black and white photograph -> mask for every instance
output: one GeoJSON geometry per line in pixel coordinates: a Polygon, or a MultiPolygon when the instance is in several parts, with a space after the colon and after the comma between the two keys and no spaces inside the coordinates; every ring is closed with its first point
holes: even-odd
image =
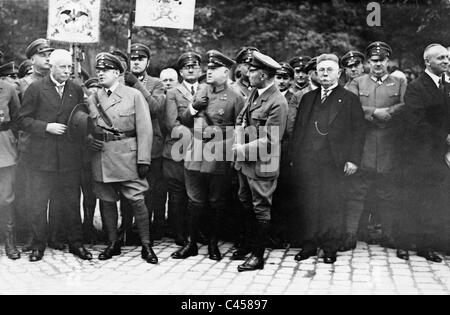
{"type": "Polygon", "coordinates": [[[450,295],[450,0],[383,0],[379,1],[243,0],[0,0],[0,295],[127,295],[165,296],[151,304],[165,303],[173,311],[227,312],[238,311],[267,312],[278,308],[281,299],[296,305],[295,296],[326,295],[450,295]]]}

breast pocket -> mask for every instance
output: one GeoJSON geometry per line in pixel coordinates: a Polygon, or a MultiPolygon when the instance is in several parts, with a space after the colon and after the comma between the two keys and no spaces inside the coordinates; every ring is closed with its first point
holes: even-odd
{"type": "Polygon", "coordinates": [[[264,112],[255,112],[251,114],[252,121],[253,121],[256,127],[265,126],[267,122],[268,118],[268,114],[264,112]]]}
{"type": "Polygon", "coordinates": [[[116,127],[120,129],[122,131],[134,131],[135,129],[135,124],[136,114],[135,110],[128,110],[130,111],[125,111],[120,113],[119,116],[119,122],[118,122],[116,127]]]}

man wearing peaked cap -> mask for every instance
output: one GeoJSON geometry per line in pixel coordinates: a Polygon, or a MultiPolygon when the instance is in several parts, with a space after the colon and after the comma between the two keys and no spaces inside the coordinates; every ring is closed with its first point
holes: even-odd
{"type": "Polygon", "coordinates": [[[208,211],[207,237],[209,242],[208,249],[209,259],[218,261],[222,259],[218,244],[218,238],[222,220],[221,216],[226,213],[226,193],[230,184],[230,172],[231,162],[227,153],[227,148],[231,146],[233,138],[226,130],[234,126],[236,119],[244,104],[244,99],[228,85],[229,73],[234,61],[217,50],[207,51],[206,58],[208,64],[207,77],[207,84],[201,85],[198,90],[193,101],[180,117],[181,123],[188,128],[194,128],[194,124],[202,125],[202,133],[195,131],[186,152],[185,161],[185,176],[188,199],[189,231],[189,243],[171,256],[175,259],[184,259],[198,254],[197,237],[200,228],[200,217],[204,211],[208,211]],[[202,155],[203,148],[211,145],[222,150],[208,157],[202,155]],[[199,161],[197,157],[199,153],[203,158],[199,161]]]}
{"type": "Polygon", "coordinates": [[[260,51],[254,47],[243,47],[237,54],[235,58],[237,65],[234,71],[236,80],[237,81],[231,85],[238,92],[245,98],[249,96],[251,89],[249,82],[248,71],[249,64],[253,57],[253,51],[260,51]]]}
{"type": "Polygon", "coordinates": [[[160,240],[163,235],[163,228],[165,221],[165,210],[167,190],[166,183],[163,176],[163,161],[164,137],[163,132],[165,108],[165,89],[161,79],[149,76],[148,69],[150,66],[150,48],[142,43],[134,43],[131,47],[130,64],[131,72],[137,79],[132,76],[125,74],[125,80],[128,85],[138,89],[144,96],[150,109],[153,132],[152,159],[151,168],[147,178],[150,187],[146,195],[146,201],[147,207],[153,220],[151,227],[152,240],[160,240]]]}
{"type": "Polygon", "coordinates": [[[239,196],[243,209],[243,216],[242,224],[247,224],[247,229],[253,231],[251,238],[237,250],[233,254],[233,259],[247,259],[244,263],[238,266],[238,271],[252,271],[264,268],[264,257],[265,247],[270,228],[271,212],[273,194],[277,186],[277,179],[279,175],[280,155],[280,143],[285,131],[288,107],[287,101],[274,84],[274,78],[276,71],[281,69],[280,65],[270,57],[258,52],[253,52],[253,58],[250,64],[249,73],[250,82],[253,89],[248,99],[236,122],[237,127],[235,141],[233,149],[237,158],[235,168],[238,172],[240,186],[239,191],[239,196]],[[245,137],[247,132],[254,135],[254,137],[245,137]],[[245,257],[251,253],[250,258],[245,257]]]}
{"type": "Polygon", "coordinates": [[[368,128],[366,129],[364,150],[360,172],[351,181],[351,188],[348,200],[348,208],[346,220],[347,230],[342,250],[350,250],[356,246],[356,233],[358,229],[362,237],[368,237],[368,220],[370,216],[379,218],[382,228],[382,234],[381,245],[387,247],[395,247],[394,235],[395,217],[398,212],[395,201],[400,191],[396,190],[395,178],[392,173],[400,167],[397,157],[401,153],[398,149],[401,133],[399,127],[403,124],[404,98],[407,84],[406,79],[400,79],[388,74],[388,67],[389,57],[392,53],[391,48],[383,42],[376,42],[369,45],[366,50],[370,72],[352,80],[347,87],[348,90],[358,95],[362,104],[368,128]],[[373,200],[371,208],[367,207],[368,200],[373,200]],[[362,225],[358,226],[360,221],[362,225]]]}
{"type": "Polygon", "coordinates": [[[364,74],[364,66],[365,56],[361,52],[355,51],[348,51],[341,59],[341,65],[345,71],[345,74],[347,82],[345,87],[346,89],[352,80],[364,74]]]}
{"type": "Polygon", "coordinates": [[[15,242],[15,220],[14,209],[15,195],[14,191],[16,176],[16,169],[18,155],[15,136],[17,117],[20,106],[20,102],[14,87],[0,79],[0,172],[0,213],[3,224],[2,229],[5,233],[5,253],[8,258],[15,260],[20,258],[20,252],[17,250],[15,242]]]}
{"type": "MultiPolygon", "coordinates": [[[[25,53],[32,65],[32,73],[19,80],[20,92],[20,97],[23,98],[28,87],[33,83],[49,75],[50,71],[50,54],[55,49],[51,47],[48,40],[41,38],[35,40],[27,46],[25,53]]],[[[24,246],[22,247],[22,251],[31,251],[31,231],[28,223],[27,222],[29,204],[33,204],[33,200],[28,200],[29,193],[26,192],[28,180],[27,177],[28,176],[27,165],[22,165],[24,159],[19,159],[19,163],[17,175],[16,192],[16,208],[19,233],[24,237],[24,246]]],[[[19,155],[24,154],[27,150],[30,135],[23,131],[19,131],[19,138],[18,145],[19,155]]]]}
{"type": "Polygon", "coordinates": [[[20,89],[18,77],[18,69],[14,62],[8,62],[0,67],[0,80],[1,80],[5,81],[14,86],[18,94],[19,92],[20,94],[20,89]]]}
{"type": "Polygon", "coordinates": [[[181,84],[176,85],[174,88],[168,90],[166,95],[165,112],[165,124],[167,131],[163,153],[163,168],[164,174],[167,184],[169,203],[169,222],[173,223],[172,228],[175,233],[175,241],[178,246],[185,246],[188,242],[188,218],[187,207],[188,199],[186,190],[184,168],[184,157],[185,151],[181,148],[178,157],[172,155],[172,148],[181,138],[188,142],[190,141],[190,133],[189,129],[181,123],[179,117],[182,117],[189,106],[193,101],[199,86],[198,80],[202,72],[201,66],[202,58],[200,55],[194,52],[185,52],[178,58],[177,65],[182,80],[181,84]]]}
{"type": "Polygon", "coordinates": [[[305,66],[305,70],[308,74],[309,80],[309,85],[305,88],[304,92],[305,94],[320,87],[320,84],[318,78],[317,69],[317,58],[319,57],[313,57],[305,66]]]}
{"type": "Polygon", "coordinates": [[[294,76],[294,70],[288,63],[284,62],[280,63],[281,68],[276,71],[275,82],[276,86],[289,102],[291,97],[294,94],[289,91],[289,89],[291,86],[294,76]]]}
{"type": "Polygon", "coordinates": [[[117,208],[116,203],[121,196],[128,204],[135,216],[142,247],[141,257],[148,263],[155,264],[159,261],[151,246],[149,231],[149,212],[145,203],[145,193],[148,189],[148,182],[146,178],[150,170],[152,141],[152,124],[148,105],[140,92],[133,88],[126,86],[118,80],[123,67],[120,61],[114,56],[108,53],[100,53],[96,59],[96,68],[99,81],[103,88],[89,97],[88,102],[90,113],[95,125],[95,129],[89,137],[89,146],[93,152],[92,163],[92,169],[94,184],[94,191],[102,203],[102,219],[106,227],[109,242],[108,246],[99,256],[99,260],[107,260],[121,253],[121,244],[118,239],[117,222],[117,208]]]}
{"type": "Polygon", "coordinates": [[[308,86],[309,85],[308,74],[304,69],[306,65],[311,58],[312,57],[306,56],[298,56],[300,57],[295,57],[290,60],[289,63],[294,70],[294,84],[291,89],[292,92],[298,92],[302,90],[308,86]]]}

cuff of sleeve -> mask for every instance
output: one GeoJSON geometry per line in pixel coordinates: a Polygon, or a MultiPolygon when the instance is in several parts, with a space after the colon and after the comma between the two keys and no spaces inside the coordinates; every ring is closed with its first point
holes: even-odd
{"type": "Polygon", "coordinates": [[[192,116],[194,116],[199,112],[193,108],[192,104],[189,105],[189,110],[192,116]]]}

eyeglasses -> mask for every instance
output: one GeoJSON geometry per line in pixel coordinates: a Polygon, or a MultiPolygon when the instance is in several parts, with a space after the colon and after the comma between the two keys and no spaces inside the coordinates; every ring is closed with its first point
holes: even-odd
{"type": "Polygon", "coordinates": [[[183,66],[182,69],[183,70],[196,70],[200,69],[200,66],[196,65],[185,65],[187,66],[183,66]]]}
{"type": "Polygon", "coordinates": [[[281,80],[288,80],[290,77],[287,75],[276,75],[276,79],[281,80]]]}

